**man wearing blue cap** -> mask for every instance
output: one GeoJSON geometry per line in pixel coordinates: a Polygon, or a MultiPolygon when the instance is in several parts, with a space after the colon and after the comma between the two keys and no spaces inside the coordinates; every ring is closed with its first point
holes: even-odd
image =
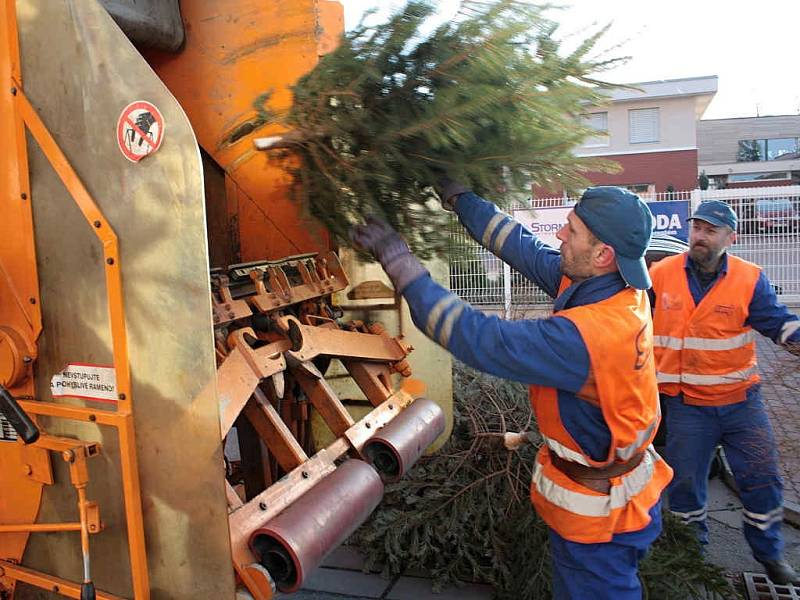
{"type": "Polygon", "coordinates": [[[558,234],[561,253],[538,240],[529,230],[462,186],[448,185],[442,194],[444,207],[454,211],[473,237],[556,299],[552,318],[510,321],[487,316],[434,282],[396,231],[373,218],[352,233],[355,243],[372,252],[408,303],[416,326],[466,364],[497,376],[530,384],[531,401],[544,442],[538,453],[531,486],[531,501],[550,530],[554,598],[559,599],[640,600],[641,586],[637,575],[638,563],[661,530],[660,495],[671,478],[671,469],[651,446],[660,418],[652,341],[652,323],[646,290],[651,284],[644,260],[654,221],[648,208],[636,195],[616,187],[598,187],[587,190],[558,234]]]}
{"type": "Polygon", "coordinates": [[[755,348],[755,330],[800,355],[800,320],[779,303],[770,282],[758,266],[726,253],[736,239],[737,216],[724,201],[701,202],[691,219],[688,252],[663,259],[652,267],[656,364],[660,391],[665,399],[667,428],[666,459],[676,472],[668,491],[670,510],[685,522],[696,526],[701,544],[709,543],[706,521],[707,476],[716,446],[722,444],[735,477],[743,505],[744,534],[756,559],[764,565],[771,581],[785,585],[797,578],[793,568],[784,560],[781,527],[783,517],[782,482],[778,472],[777,451],[773,432],[761,398],[755,348]]]}

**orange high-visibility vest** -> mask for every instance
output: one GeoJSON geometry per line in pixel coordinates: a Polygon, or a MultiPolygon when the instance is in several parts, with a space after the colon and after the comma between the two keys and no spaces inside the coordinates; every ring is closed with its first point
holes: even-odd
{"type": "Polygon", "coordinates": [[[659,389],[664,394],[676,396],[682,393],[687,404],[718,406],[743,401],[748,388],[759,381],[755,348],[755,333],[745,322],[749,314],[749,305],[760,274],[758,266],[731,255],[727,257],[728,271],[718,279],[696,307],[691,293],[685,268],[686,254],[666,258],[652,266],[651,275],[656,301],[654,319],[654,342],[659,389]]]}
{"type": "Polygon", "coordinates": [[[576,401],[588,401],[600,407],[611,434],[609,453],[604,461],[596,461],[584,453],[563,425],[560,416],[556,389],[531,385],[531,401],[544,442],[538,454],[531,489],[531,499],[542,519],[563,538],[580,543],[608,542],[614,534],[641,530],[650,523],[649,512],[672,477],[672,470],[654,450],[651,443],[660,420],[659,402],[652,347],[652,327],[648,300],[645,292],[627,288],[606,300],[557,312],[558,316],[567,318],[575,324],[587,348],[591,365],[590,379],[576,401]],[[607,494],[585,487],[553,465],[552,454],[571,462],[595,469],[641,460],[631,471],[609,479],[611,486],[607,494]]]}

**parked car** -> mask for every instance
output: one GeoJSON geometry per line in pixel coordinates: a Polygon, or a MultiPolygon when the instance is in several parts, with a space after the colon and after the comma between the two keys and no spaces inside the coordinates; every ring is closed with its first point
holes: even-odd
{"type": "Polygon", "coordinates": [[[645,258],[648,267],[653,263],[672,255],[681,254],[689,249],[688,243],[668,234],[664,233],[654,232],[646,253],[645,258]]]}
{"type": "Polygon", "coordinates": [[[771,233],[794,232],[800,230],[800,216],[791,199],[787,198],[769,198],[755,200],[754,228],[756,232],[765,233],[771,233]]]}

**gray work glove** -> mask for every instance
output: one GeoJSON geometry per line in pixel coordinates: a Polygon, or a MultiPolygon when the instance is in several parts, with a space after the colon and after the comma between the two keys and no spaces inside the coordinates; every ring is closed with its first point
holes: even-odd
{"type": "Polygon", "coordinates": [[[439,179],[435,188],[443,208],[448,211],[453,211],[455,207],[455,203],[459,195],[466,192],[471,191],[468,187],[461,183],[453,180],[445,175],[439,179]]]}
{"type": "Polygon", "coordinates": [[[396,291],[401,294],[404,289],[414,281],[429,272],[410,251],[409,247],[399,234],[388,223],[374,216],[368,216],[365,224],[354,227],[351,233],[351,238],[356,245],[369,252],[378,260],[393,283],[396,291]]]}

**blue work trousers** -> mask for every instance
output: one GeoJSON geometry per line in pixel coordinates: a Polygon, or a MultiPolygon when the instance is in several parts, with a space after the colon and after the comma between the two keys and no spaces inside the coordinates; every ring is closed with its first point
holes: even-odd
{"type": "Polygon", "coordinates": [[[700,544],[708,544],[707,509],[706,505],[709,468],[717,445],[721,444],[734,475],[743,507],[744,534],[756,560],[776,560],[782,558],[784,544],[780,530],[783,510],[782,481],[778,473],[777,449],[772,428],[760,395],[759,385],[749,388],[746,401],[717,407],[688,405],[683,402],[682,397],[666,397],[667,439],[665,457],[674,471],[674,477],[668,488],[670,510],[685,522],[697,527],[700,544]]]}
{"type": "Polygon", "coordinates": [[[615,535],[610,542],[585,544],[566,540],[550,528],[550,544],[553,569],[553,600],[642,600],[642,589],[638,574],[638,564],[661,531],[661,501],[649,511],[651,522],[643,530],[615,535]]]}

